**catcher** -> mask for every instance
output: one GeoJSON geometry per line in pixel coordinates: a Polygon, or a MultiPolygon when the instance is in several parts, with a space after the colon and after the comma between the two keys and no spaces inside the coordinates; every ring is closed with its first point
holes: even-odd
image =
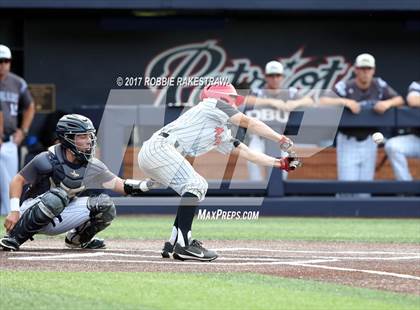
{"type": "Polygon", "coordinates": [[[38,233],[50,235],[56,235],[67,232],[65,239],[65,246],[72,248],[97,249],[106,247],[103,239],[93,238],[96,234],[109,226],[116,215],[116,209],[111,197],[105,194],[88,197],[80,197],[86,189],[109,189],[124,195],[138,195],[149,189],[148,185],[152,186],[152,181],[123,180],[115,175],[100,161],[94,157],[96,144],[96,131],[90,119],[79,114],[70,114],[62,117],[57,123],[56,132],[60,143],[50,147],[48,151],[40,153],[19,172],[13,179],[10,185],[10,199],[11,211],[3,223],[8,235],[0,240],[0,245],[5,250],[17,251],[22,244],[38,233]],[[21,206],[20,200],[24,201],[21,206]]]}
{"type": "Polygon", "coordinates": [[[275,158],[250,149],[238,140],[233,138],[229,128],[230,124],[247,128],[250,132],[279,143],[280,148],[284,151],[289,151],[293,144],[289,138],[276,132],[259,120],[246,116],[236,108],[244,102],[244,97],[238,95],[235,88],[230,84],[225,85],[209,85],[203,89],[200,96],[201,102],[158,131],[148,140],[144,143],[138,157],[139,165],[148,177],[161,184],[172,188],[183,198],[177,212],[170,239],[164,245],[162,256],[167,258],[171,256],[181,260],[190,260],[211,261],[218,257],[214,251],[205,249],[200,241],[192,240],[191,228],[196,208],[199,202],[205,198],[208,186],[207,181],[195,171],[191,164],[186,160],[185,156],[195,157],[206,153],[213,149],[225,154],[235,153],[259,165],[277,168],[288,171],[300,166],[300,160],[293,154],[283,158],[275,158]]]}

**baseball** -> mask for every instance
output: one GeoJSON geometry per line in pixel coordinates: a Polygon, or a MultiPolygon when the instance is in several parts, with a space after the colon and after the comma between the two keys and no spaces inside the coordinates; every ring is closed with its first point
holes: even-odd
{"type": "Polygon", "coordinates": [[[383,134],[379,132],[375,132],[372,136],[373,141],[377,144],[383,143],[384,142],[384,138],[383,134]]]}

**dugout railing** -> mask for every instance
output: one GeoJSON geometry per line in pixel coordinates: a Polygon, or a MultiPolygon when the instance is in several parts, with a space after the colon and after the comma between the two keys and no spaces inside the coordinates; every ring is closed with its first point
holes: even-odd
{"type": "MultiPolygon", "coordinates": [[[[208,209],[220,207],[220,197],[231,208],[242,208],[243,204],[239,203],[243,197],[255,198],[262,197],[263,209],[266,214],[298,215],[375,216],[420,216],[420,179],[412,182],[402,182],[391,180],[377,180],[366,182],[346,182],[334,180],[283,180],[280,171],[273,170],[267,185],[262,187],[261,183],[244,180],[220,181],[209,181],[208,199],[206,203],[208,209]],[[361,193],[372,193],[372,197],[365,198],[337,196],[336,193],[361,193]]],[[[405,128],[420,127],[420,109],[402,108],[392,109],[381,115],[369,110],[363,110],[358,116],[344,110],[340,122],[340,127],[374,127],[381,128],[386,134],[391,135],[396,133],[398,129],[405,128]]],[[[137,115],[137,120],[144,130],[144,139],[160,126],[154,123],[154,119],[164,119],[165,123],[169,122],[177,117],[183,109],[170,107],[132,106],[126,107],[119,105],[116,109],[121,113],[127,113],[132,118],[133,113],[137,115]],[[147,119],[147,125],[141,122],[147,119]]],[[[176,194],[170,190],[153,190],[146,195],[147,199],[155,200],[153,211],[148,210],[145,206],[138,206],[134,208],[125,198],[119,198],[122,212],[164,212],[172,210],[171,205],[176,205],[177,201],[165,200],[164,204],[158,202],[176,194]]],[[[113,111],[108,118],[102,110],[88,108],[76,111],[91,117],[96,124],[115,133],[116,125],[121,126],[122,131],[131,129],[134,124],[116,124],[112,116],[118,111],[113,111]]],[[[286,126],[286,131],[297,132],[302,120],[302,112],[291,113],[286,126]]],[[[115,147],[107,151],[107,143],[103,143],[101,152],[103,161],[107,162],[105,153],[115,152],[115,147]]],[[[255,208],[260,209],[261,200],[257,199],[255,208]]],[[[271,126],[276,127],[275,122],[266,122],[271,126]]],[[[105,138],[109,133],[104,133],[105,138]]]]}

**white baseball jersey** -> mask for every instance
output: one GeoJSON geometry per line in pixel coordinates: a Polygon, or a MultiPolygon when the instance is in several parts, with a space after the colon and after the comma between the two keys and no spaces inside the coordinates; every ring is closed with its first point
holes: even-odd
{"type": "Polygon", "coordinates": [[[179,118],[162,128],[157,134],[161,132],[167,133],[172,136],[176,136],[176,140],[180,145],[186,155],[195,157],[206,153],[213,149],[225,154],[230,153],[233,148],[233,139],[231,131],[228,127],[228,122],[229,118],[239,112],[237,109],[224,102],[213,99],[205,99],[197,105],[182,114],[179,118]]]}
{"type": "Polygon", "coordinates": [[[408,94],[417,95],[415,96],[420,96],[420,81],[413,81],[409,86],[408,90],[408,94]]]}
{"type": "Polygon", "coordinates": [[[144,143],[139,153],[138,160],[140,168],[151,178],[166,186],[173,188],[178,194],[182,195],[187,192],[195,194],[200,200],[204,199],[208,185],[202,176],[198,174],[184,156],[198,156],[206,153],[213,149],[225,154],[231,152],[235,146],[239,145],[238,141],[232,137],[228,124],[229,118],[240,111],[224,102],[213,99],[205,99],[197,105],[185,112],[177,119],[156,132],[151,138],[144,143]]]}
{"type": "MultiPolygon", "coordinates": [[[[291,112],[279,110],[270,106],[262,105],[264,106],[245,106],[244,114],[251,117],[256,118],[264,122],[274,120],[280,123],[287,123],[291,112]]],[[[280,100],[286,102],[290,100],[297,100],[303,98],[296,87],[290,87],[286,89],[274,89],[276,90],[261,88],[253,89],[250,94],[251,95],[260,98],[268,98],[280,100]]]]}

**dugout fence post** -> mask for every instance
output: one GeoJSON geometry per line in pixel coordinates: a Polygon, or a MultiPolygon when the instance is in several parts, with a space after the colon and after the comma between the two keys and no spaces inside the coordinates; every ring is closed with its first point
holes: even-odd
{"type": "Polygon", "coordinates": [[[267,187],[267,197],[280,197],[284,196],[285,193],[284,188],[283,175],[283,171],[279,169],[273,169],[271,173],[269,181],[267,187]]]}

